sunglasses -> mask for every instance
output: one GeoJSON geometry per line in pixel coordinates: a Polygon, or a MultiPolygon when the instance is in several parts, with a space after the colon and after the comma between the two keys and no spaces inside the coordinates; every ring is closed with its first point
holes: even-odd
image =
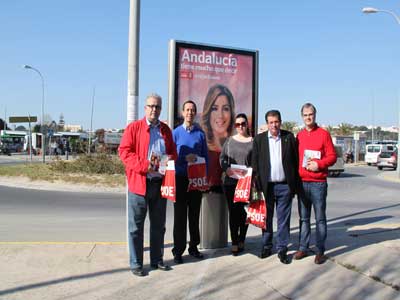
{"type": "Polygon", "coordinates": [[[246,122],[243,122],[239,123],[235,123],[235,128],[244,127],[248,126],[247,125],[247,123],[246,122]]]}

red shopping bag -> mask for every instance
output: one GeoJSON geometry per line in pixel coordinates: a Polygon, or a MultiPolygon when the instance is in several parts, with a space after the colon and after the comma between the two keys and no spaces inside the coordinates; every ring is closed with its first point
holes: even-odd
{"type": "Polygon", "coordinates": [[[247,171],[244,177],[243,175],[238,181],[236,187],[233,201],[234,203],[239,202],[249,203],[249,199],[251,194],[251,190],[252,172],[252,168],[247,168],[247,171]]]}
{"type": "Polygon", "coordinates": [[[205,191],[209,189],[209,187],[207,179],[207,175],[205,158],[201,157],[197,157],[197,158],[196,162],[190,163],[188,163],[187,171],[188,175],[189,184],[188,185],[188,191],[198,190],[201,191],[205,191]]]}
{"type": "Polygon", "coordinates": [[[167,165],[165,169],[165,174],[161,187],[161,196],[174,202],[176,201],[176,194],[175,173],[175,165],[173,160],[167,161],[167,165]]]}
{"type": "Polygon", "coordinates": [[[255,226],[263,229],[266,230],[266,221],[267,211],[266,202],[262,192],[257,192],[252,195],[253,199],[252,200],[247,208],[247,218],[246,222],[247,224],[251,224],[255,226]]]}

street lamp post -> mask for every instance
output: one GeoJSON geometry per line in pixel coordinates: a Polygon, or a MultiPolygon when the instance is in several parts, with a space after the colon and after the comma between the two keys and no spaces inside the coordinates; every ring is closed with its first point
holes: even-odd
{"type": "MultiPolygon", "coordinates": [[[[371,7],[366,7],[362,9],[362,12],[367,14],[383,12],[389,14],[394,17],[398,24],[400,25],[400,18],[398,15],[391,11],[387,10],[383,10],[371,7]]],[[[399,105],[399,109],[398,107],[399,112],[398,127],[398,138],[397,149],[397,153],[400,154],[400,108],[400,99],[398,99],[399,105]]],[[[399,159],[399,155],[397,155],[397,174],[400,179],[400,172],[399,159]]]]}
{"type": "Polygon", "coordinates": [[[31,66],[27,65],[23,65],[23,68],[32,70],[34,71],[40,76],[42,84],[42,95],[41,114],[41,131],[42,135],[41,142],[41,147],[43,163],[45,163],[45,141],[44,122],[44,101],[45,97],[44,90],[44,79],[40,71],[37,69],[31,66]]]}

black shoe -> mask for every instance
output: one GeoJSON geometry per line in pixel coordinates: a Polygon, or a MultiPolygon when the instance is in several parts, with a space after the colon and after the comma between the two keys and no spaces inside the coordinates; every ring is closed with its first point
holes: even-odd
{"type": "Polygon", "coordinates": [[[157,264],[151,264],[151,267],[154,269],[158,269],[163,271],[167,271],[171,270],[171,267],[170,266],[163,263],[164,262],[160,262],[157,264]]]}
{"type": "Polygon", "coordinates": [[[263,248],[259,257],[262,259],[269,257],[272,254],[272,250],[268,248],[263,248]]]}
{"type": "Polygon", "coordinates": [[[174,262],[177,264],[182,264],[183,262],[183,260],[182,255],[174,255],[174,262]]]}
{"type": "Polygon", "coordinates": [[[140,268],[136,268],[131,270],[132,274],[136,276],[141,277],[145,276],[145,274],[143,268],[139,267],[140,268]]]}
{"type": "Polygon", "coordinates": [[[189,253],[189,255],[198,259],[203,259],[204,257],[205,256],[196,249],[192,250],[190,250],[189,253]]]}
{"type": "Polygon", "coordinates": [[[278,252],[278,257],[281,263],[285,264],[289,264],[290,262],[290,261],[287,255],[286,251],[280,251],[282,252],[278,252]]]}

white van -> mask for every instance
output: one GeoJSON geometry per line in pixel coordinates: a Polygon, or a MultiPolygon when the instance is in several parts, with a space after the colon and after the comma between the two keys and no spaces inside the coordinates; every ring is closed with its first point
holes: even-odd
{"type": "Polygon", "coordinates": [[[368,144],[370,145],[366,145],[366,148],[365,161],[368,165],[377,164],[378,160],[378,156],[380,155],[382,151],[388,152],[392,152],[395,151],[396,147],[395,145],[387,144],[368,144]]]}

